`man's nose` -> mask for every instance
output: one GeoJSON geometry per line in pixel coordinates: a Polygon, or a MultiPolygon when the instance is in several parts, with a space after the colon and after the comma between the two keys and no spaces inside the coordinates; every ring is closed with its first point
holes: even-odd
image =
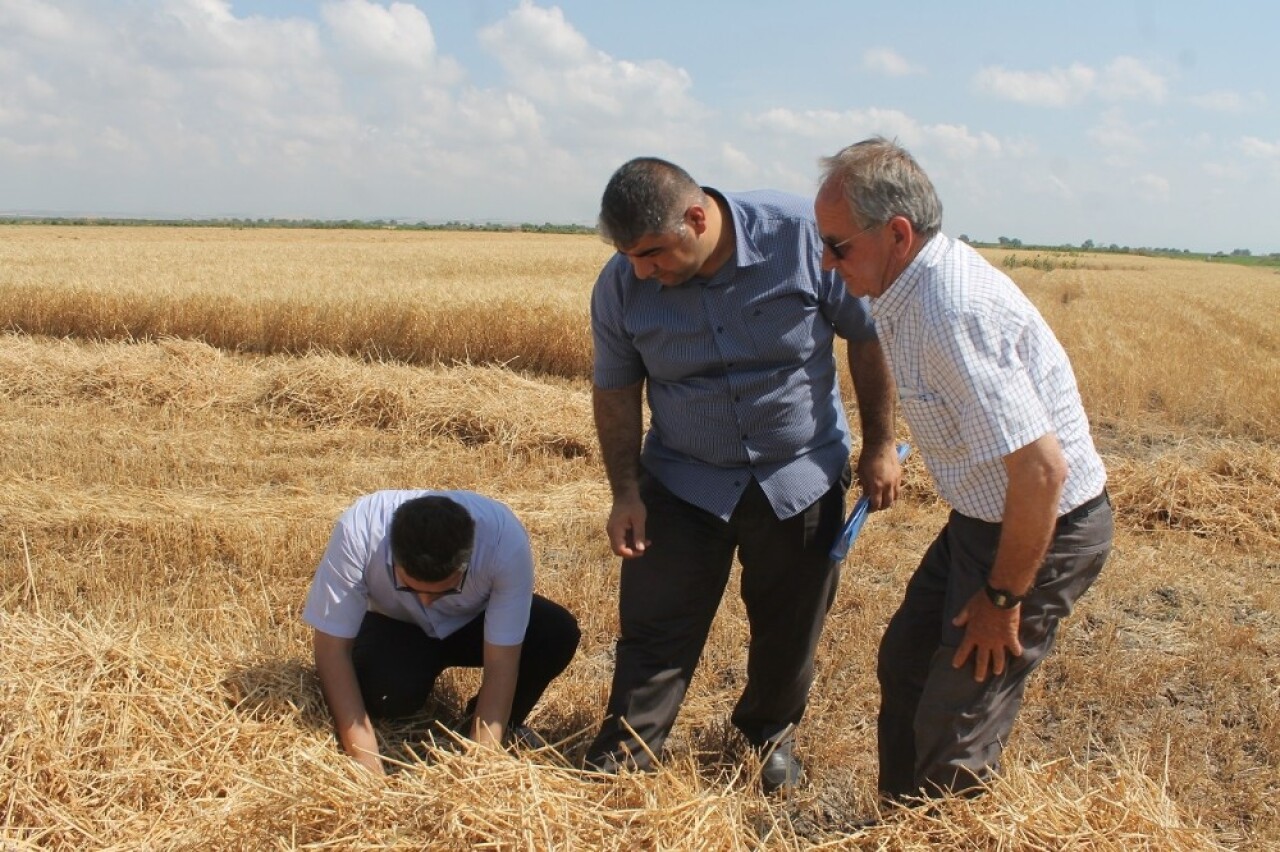
{"type": "Polygon", "coordinates": [[[645,258],[631,258],[634,272],[637,278],[644,279],[648,279],[654,274],[655,266],[651,261],[645,258]]]}

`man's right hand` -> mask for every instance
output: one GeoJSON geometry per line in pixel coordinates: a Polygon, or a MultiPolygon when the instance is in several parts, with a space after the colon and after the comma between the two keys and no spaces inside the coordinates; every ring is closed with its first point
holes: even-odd
{"type": "Polygon", "coordinates": [[[646,536],[646,508],[638,493],[632,495],[615,497],[606,528],[611,548],[615,554],[624,558],[634,558],[642,555],[650,543],[646,536]]]}

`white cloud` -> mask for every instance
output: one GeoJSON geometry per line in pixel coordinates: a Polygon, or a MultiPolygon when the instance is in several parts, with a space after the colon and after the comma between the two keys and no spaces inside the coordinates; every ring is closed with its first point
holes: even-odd
{"type": "Polygon", "coordinates": [[[728,142],[722,144],[720,154],[723,165],[727,172],[742,180],[755,180],[760,171],[749,155],[728,142]]]}
{"type": "Polygon", "coordinates": [[[430,22],[422,11],[408,3],[394,2],[386,7],[364,0],[340,0],[323,4],[321,13],[337,44],[356,66],[371,69],[425,71],[430,69],[436,54],[436,42],[430,22]]]}
{"type": "Polygon", "coordinates": [[[877,47],[866,50],[862,57],[862,65],[865,70],[893,77],[909,76],[923,73],[924,69],[912,63],[890,48],[884,47],[877,47]]]}
{"type": "Polygon", "coordinates": [[[1250,136],[1242,139],[1238,145],[1239,149],[1248,156],[1260,159],[1274,161],[1280,164],[1280,142],[1271,142],[1250,136]]]}
{"type": "Polygon", "coordinates": [[[508,76],[508,84],[542,106],[591,113],[595,118],[641,116],[649,122],[685,118],[700,112],[702,108],[690,97],[691,80],[687,72],[661,60],[634,62],[616,59],[593,47],[566,19],[558,7],[542,8],[525,0],[505,18],[480,32],[480,41],[503,66],[508,76]]]}
{"type": "Polygon", "coordinates": [[[1045,72],[1012,71],[999,66],[981,69],[974,78],[975,87],[980,91],[1003,99],[1032,106],[1065,107],[1082,101],[1095,87],[1098,75],[1095,70],[1077,62],[1067,69],[1055,68],[1045,72]]]}
{"type": "Polygon", "coordinates": [[[926,127],[924,133],[926,139],[949,159],[969,159],[983,154],[998,158],[1003,153],[1003,144],[993,135],[986,132],[975,133],[962,125],[939,124],[926,127]]]}
{"type": "Polygon", "coordinates": [[[1206,162],[1202,167],[1204,174],[1213,180],[1236,181],[1245,179],[1249,173],[1238,164],[1234,163],[1206,162]]]}
{"type": "Polygon", "coordinates": [[[1164,203],[1169,201],[1171,193],[1169,181],[1164,177],[1153,174],[1144,174],[1133,179],[1131,183],[1134,190],[1139,197],[1151,203],[1164,203]]]}
{"type": "Polygon", "coordinates": [[[1047,71],[1016,71],[997,66],[983,68],[975,75],[973,83],[976,90],[998,98],[1030,106],[1058,108],[1076,105],[1093,96],[1109,101],[1123,101],[1136,100],[1155,103],[1163,102],[1167,94],[1167,84],[1163,77],[1135,58],[1122,56],[1115,59],[1100,71],[1083,63],[1074,63],[1066,68],[1053,68],[1047,71]]]}
{"type": "Polygon", "coordinates": [[[839,111],[831,110],[796,111],[786,108],[773,108],[746,118],[747,128],[811,140],[834,140],[840,147],[875,134],[897,138],[908,147],[922,138],[922,130],[916,121],[901,111],[876,109],[839,111]]]}
{"type": "Polygon", "coordinates": [[[52,4],[36,0],[0,0],[0,27],[22,34],[26,38],[34,38],[47,41],[64,41],[70,39],[74,32],[74,23],[64,12],[52,4]]]}
{"type": "Polygon", "coordinates": [[[1088,130],[1088,136],[1105,152],[1112,155],[1124,154],[1128,155],[1141,153],[1146,150],[1147,145],[1139,129],[1132,125],[1118,109],[1112,109],[1104,113],[1100,122],[1088,130]]]}
{"type": "Polygon", "coordinates": [[[1106,66],[1098,81],[1098,93],[1101,98],[1112,101],[1124,101],[1135,100],[1152,103],[1163,103],[1167,94],[1167,83],[1163,77],[1149,68],[1146,64],[1133,57],[1118,57],[1106,66]]]}
{"type": "Polygon", "coordinates": [[[833,151],[874,134],[896,139],[907,149],[921,148],[936,152],[949,159],[966,159],[982,155],[999,158],[1004,152],[1004,147],[998,138],[988,132],[975,132],[962,125],[942,124],[926,125],[900,111],[876,109],[837,111],[822,110],[796,111],[784,108],[776,108],[747,118],[748,128],[782,136],[810,140],[833,151]]]}
{"type": "Polygon", "coordinates": [[[1265,107],[1266,101],[1265,95],[1260,92],[1254,92],[1246,94],[1231,90],[1217,90],[1190,96],[1187,101],[1195,107],[1209,111],[1234,114],[1244,113],[1252,109],[1261,109],[1265,107]]]}

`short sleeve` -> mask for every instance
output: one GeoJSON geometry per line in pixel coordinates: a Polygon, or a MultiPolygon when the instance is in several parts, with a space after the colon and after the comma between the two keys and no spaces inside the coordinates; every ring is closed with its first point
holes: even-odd
{"type": "Polygon", "coordinates": [[[486,641],[492,645],[507,646],[522,644],[528,624],[534,584],[533,556],[528,536],[522,525],[513,516],[502,527],[498,544],[493,557],[500,562],[493,574],[494,584],[486,610],[484,632],[486,641]]]}
{"type": "Polygon", "coordinates": [[[368,608],[368,590],[364,576],[369,554],[368,542],[355,531],[348,522],[352,513],[349,509],[336,525],[324,554],[316,570],[303,611],[303,621],[321,632],[341,638],[355,638],[368,608]]]}
{"type": "Polygon", "coordinates": [[[941,331],[931,336],[926,349],[926,362],[934,368],[940,388],[950,401],[962,436],[975,463],[995,461],[1033,442],[1051,430],[1051,420],[1037,392],[1020,351],[1021,327],[1007,321],[1005,316],[976,313],[961,313],[940,326],[941,331]]]}
{"type": "Polygon", "coordinates": [[[591,326],[593,339],[594,383],[603,389],[616,389],[632,385],[644,379],[646,372],[642,358],[626,333],[622,290],[626,269],[622,266],[627,261],[620,255],[616,255],[600,273],[592,293],[591,302],[591,326]]]}

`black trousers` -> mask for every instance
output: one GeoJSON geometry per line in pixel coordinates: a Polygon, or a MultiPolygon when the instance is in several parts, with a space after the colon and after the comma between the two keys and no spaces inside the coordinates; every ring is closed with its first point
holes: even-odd
{"type": "MultiPolygon", "coordinates": [[[[366,708],[371,718],[394,718],[410,715],[422,709],[439,674],[448,666],[483,667],[484,612],[445,639],[430,638],[418,625],[371,612],[366,613],[353,647],[353,661],[366,708]]],[[[560,605],[534,594],[522,651],[509,725],[521,725],[552,680],[565,669],[578,646],[580,632],[575,617],[560,605]]]]}
{"type": "Polygon", "coordinates": [[[626,764],[641,769],[652,768],[650,754],[658,756],[673,725],[698,662],[729,577],[735,550],[742,565],[741,591],[750,627],[746,686],[731,716],[733,724],[756,746],[802,718],[813,678],[815,649],[838,583],[839,567],[829,560],[829,550],[840,527],[850,475],[849,470],[823,497],[797,516],[779,521],[758,483],[752,482],[727,522],[676,497],[648,473],[641,475],[641,494],[647,512],[646,531],[651,543],[642,556],[622,561],[619,608],[621,632],[606,720],[586,755],[588,764],[602,769],[626,764]]]}
{"type": "Polygon", "coordinates": [[[1002,750],[1013,727],[1029,676],[1053,647],[1058,626],[1098,576],[1109,553],[1113,534],[1113,513],[1105,495],[1061,519],[1031,591],[1021,605],[1019,635],[1024,654],[1007,659],[1003,674],[975,682],[972,658],[958,670],[951,663],[964,631],[951,623],[965,603],[987,583],[1002,527],[952,512],[945,527],[931,545],[908,584],[904,600],[886,628],[879,650],[878,671],[882,699],[878,722],[879,790],[887,800],[976,790],[998,770],[1002,750]]]}

